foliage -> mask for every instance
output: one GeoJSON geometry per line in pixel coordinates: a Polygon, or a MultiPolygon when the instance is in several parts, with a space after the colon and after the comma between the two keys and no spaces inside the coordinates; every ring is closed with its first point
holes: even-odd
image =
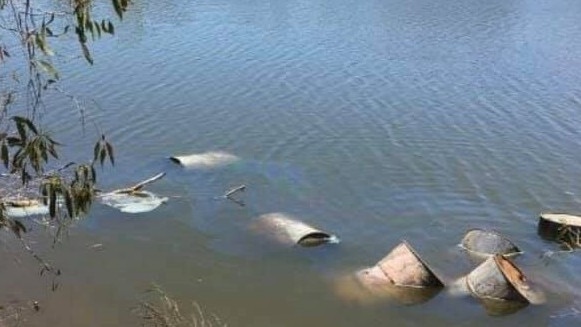
{"type": "MultiPolygon", "coordinates": [[[[93,160],[86,163],[70,163],[49,172],[47,166],[58,163],[61,145],[52,134],[44,130],[38,111],[47,109],[42,100],[45,92],[63,92],[57,86],[61,76],[56,63],[58,45],[66,44],[68,35],[73,35],[80,48],[80,53],[88,64],[95,63],[88,44],[107,34],[112,35],[116,32],[113,21],[107,18],[99,19],[94,18],[95,7],[99,4],[89,0],[69,0],[64,2],[48,0],[0,0],[0,160],[2,176],[18,176],[23,188],[14,188],[10,185],[0,185],[0,226],[9,229],[20,239],[27,229],[23,223],[6,215],[7,206],[14,205],[15,200],[38,201],[49,207],[49,217],[60,226],[67,220],[81,216],[89,210],[96,191],[97,175],[95,165],[104,165],[107,158],[114,165],[113,145],[102,134],[94,146],[93,160]]],[[[121,20],[129,4],[129,0],[111,0],[110,7],[121,20]]]]}

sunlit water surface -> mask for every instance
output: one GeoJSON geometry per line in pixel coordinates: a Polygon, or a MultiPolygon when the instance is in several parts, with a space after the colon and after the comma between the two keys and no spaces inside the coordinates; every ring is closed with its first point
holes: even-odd
{"type": "Polygon", "coordinates": [[[5,294],[14,299],[38,298],[42,310],[27,319],[30,326],[120,326],[139,325],[131,310],[153,281],[189,308],[194,300],[232,326],[578,326],[581,320],[573,311],[581,306],[581,260],[578,254],[557,255],[543,261],[542,254],[560,249],[535,234],[540,212],[581,212],[581,23],[581,6],[570,0],[542,1],[523,0],[461,1],[446,0],[330,1],[281,0],[181,1],[134,1],[114,36],[94,43],[95,66],[65,61],[63,87],[86,103],[84,133],[79,127],[79,114],[65,97],[51,97],[45,122],[67,146],[65,150],[71,160],[90,159],[93,136],[103,130],[116,147],[117,166],[99,171],[102,189],[122,187],[164,171],[168,176],[147,188],[170,199],[167,204],[148,214],[126,214],[97,204],[89,216],[70,231],[66,242],[44,251],[63,271],[60,290],[50,293],[50,282],[23,268],[6,269],[5,294]],[[384,303],[368,306],[343,301],[334,294],[331,280],[338,274],[373,264],[402,239],[407,239],[438,274],[451,278],[463,275],[475,266],[457,246],[465,231],[473,227],[493,228],[505,234],[526,252],[515,261],[531,279],[548,286],[548,304],[528,307],[507,317],[489,317],[475,299],[449,297],[445,291],[428,302],[413,307],[384,303]],[[340,236],[341,244],[320,248],[277,248],[248,231],[251,220],[263,213],[284,211],[340,236]],[[237,162],[213,169],[184,169],[168,160],[168,156],[220,150],[240,157],[237,162]],[[216,197],[240,183],[248,188],[238,196],[246,206],[216,197]],[[28,288],[11,282],[26,277],[28,288]]]}

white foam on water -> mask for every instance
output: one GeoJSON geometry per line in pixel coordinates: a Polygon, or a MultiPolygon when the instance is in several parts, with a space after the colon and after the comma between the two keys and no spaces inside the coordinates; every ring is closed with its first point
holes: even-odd
{"type": "Polygon", "coordinates": [[[117,193],[113,192],[104,194],[100,196],[101,203],[127,213],[140,213],[153,211],[162,204],[168,201],[168,197],[160,197],[148,191],[140,191],[135,195],[124,193],[117,193]]]}
{"type": "Polygon", "coordinates": [[[217,151],[213,152],[209,152],[194,154],[187,155],[175,156],[169,158],[174,161],[187,168],[212,168],[224,166],[235,162],[239,160],[237,156],[226,152],[217,151]]]}
{"type": "Polygon", "coordinates": [[[15,218],[31,216],[38,215],[45,215],[49,213],[49,207],[42,204],[37,204],[33,205],[20,207],[10,206],[6,206],[6,213],[9,217],[13,217],[15,218]]]}

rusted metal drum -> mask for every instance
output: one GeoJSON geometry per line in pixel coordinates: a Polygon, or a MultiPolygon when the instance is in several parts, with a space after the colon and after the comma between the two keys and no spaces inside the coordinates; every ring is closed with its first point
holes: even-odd
{"type": "Polygon", "coordinates": [[[345,278],[341,280],[342,283],[338,289],[342,292],[338,295],[348,299],[355,299],[361,302],[372,302],[386,298],[395,300],[400,303],[408,305],[425,302],[434,296],[445,286],[415,251],[408,242],[403,241],[374,266],[356,271],[352,280],[345,278]]]}
{"type": "Polygon", "coordinates": [[[306,247],[310,247],[328,243],[339,243],[338,237],[309,225],[301,221],[294,217],[284,213],[270,213],[259,216],[251,225],[251,229],[258,233],[276,241],[284,245],[300,245],[306,247]]]}
{"type": "Polygon", "coordinates": [[[411,246],[408,242],[404,240],[398,245],[385,257],[376,264],[395,285],[410,287],[443,287],[444,285],[441,281],[432,271],[411,246]]]}
{"type": "Polygon", "coordinates": [[[530,304],[540,304],[545,302],[545,298],[543,292],[539,290],[531,284],[523,273],[515,264],[505,257],[501,255],[496,255],[489,258],[476,268],[469,274],[465,277],[467,287],[471,294],[480,300],[489,314],[496,315],[511,313],[530,304]]]}
{"type": "Polygon", "coordinates": [[[201,169],[206,168],[212,168],[224,166],[235,162],[240,159],[236,156],[229,153],[218,151],[213,152],[209,152],[185,155],[172,156],[169,159],[179,164],[184,167],[189,168],[197,168],[201,169]]]}
{"type": "Polygon", "coordinates": [[[511,241],[499,233],[491,230],[475,229],[470,229],[465,235],[461,242],[461,246],[471,254],[478,257],[488,257],[497,254],[501,254],[507,256],[515,256],[521,253],[520,249],[511,241]]]}
{"type": "Polygon", "coordinates": [[[553,214],[545,213],[540,216],[538,224],[538,234],[542,237],[549,240],[567,241],[570,243],[581,243],[581,234],[581,216],[566,214],[553,214]]]}

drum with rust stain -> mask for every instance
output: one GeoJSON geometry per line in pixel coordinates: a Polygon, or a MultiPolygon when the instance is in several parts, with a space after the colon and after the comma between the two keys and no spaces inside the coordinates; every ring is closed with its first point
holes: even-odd
{"type": "Polygon", "coordinates": [[[544,293],[532,285],[521,270],[511,261],[501,255],[496,255],[489,258],[481,264],[466,276],[466,285],[472,295],[480,300],[489,314],[496,315],[511,313],[516,311],[530,304],[540,304],[545,302],[544,293]]]}
{"type": "MultiPolygon", "coordinates": [[[[444,285],[441,281],[415,251],[408,242],[402,241],[374,266],[357,271],[354,275],[355,284],[350,284],[351,288],[343,287],[342,290],[348,289],[351,292],[343,292],[342,295],[351,296],[361,302],[371,302],[385,298],[392,299],[402,304],[408,305],[421,303],[427,301],[433,297],[442,289],[444,285]]],[[[342,281],[349,281],[347,278],[342,281]]]]}

